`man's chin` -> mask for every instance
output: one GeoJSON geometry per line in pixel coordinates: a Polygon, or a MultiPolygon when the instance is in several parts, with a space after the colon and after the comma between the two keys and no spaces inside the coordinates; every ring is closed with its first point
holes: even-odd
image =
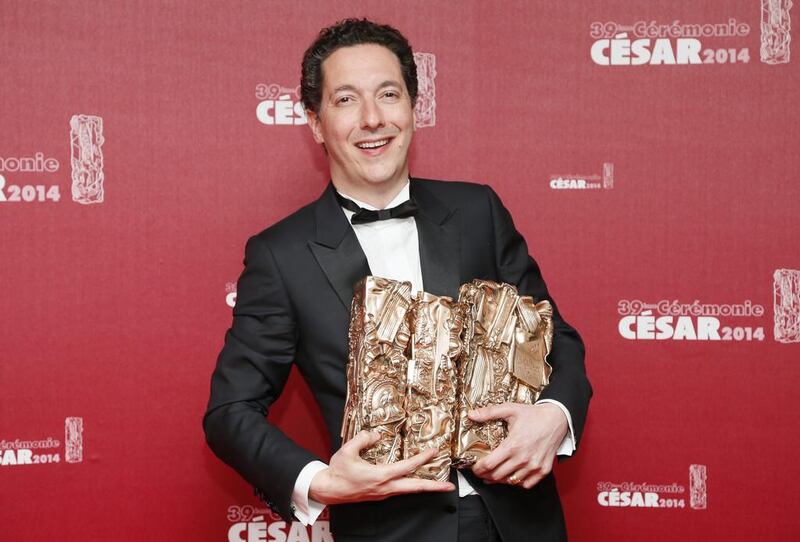
{"type": "Polygon", "coordinates": [[[359,176],[363,184],[378,186],[391,185],[406,179],[407,175],[404,168],[397,169],[397,168],[376,167],[374,168],[363,168],[359,176]]]}
{"type": "Polygon", "coordinates": [[[399,176],[395,175],[389,176],[373,176],[365,177],[365,184],[372,187],[379,188],[385,188],[404,184],[407,178],[407,175],[399,176]]]}

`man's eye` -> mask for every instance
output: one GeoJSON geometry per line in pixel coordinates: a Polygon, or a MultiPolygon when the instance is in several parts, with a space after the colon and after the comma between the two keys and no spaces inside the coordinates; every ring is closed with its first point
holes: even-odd
{"type": "Polygon", "coordinates": [[[345,96],[338,98],[336,101],[337,104],[346,104],[352,102],[352,98],[348,96],[345,96]]]}
{"type": "Polygon", "coordinates": [[[395,91],[388,91],[384,93],[384,97],[391,98],[395,98],[399,97],[399,93],[395,91]]]}

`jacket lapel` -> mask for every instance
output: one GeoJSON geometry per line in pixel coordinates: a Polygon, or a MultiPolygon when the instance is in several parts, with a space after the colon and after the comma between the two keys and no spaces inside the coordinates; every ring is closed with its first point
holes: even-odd
{"type": "MultiPolygon", "coordinates": [[[[449,208],[426,187],[412,178],[410,188],[412,196],[420,207],[416,222],[418,232],[421,269],[425,291],[437,295],[446,295],[456,300],[461,282],[460,271],[460,238],[454,211],[449,208]]],[[[364,276],[371,274],[366,257],[351,226],[336,200],[333,184],[329,184],[315,206],[316,231],[315,240],[308,243],[311,251],[346,310],[350,310],[354,284],[364,276]]]]}
{"type": "Polygon", "coordinates": [[[448,207],[421,183],[412,179],[410,187],[412,196],[421,208],[416,221],[419,237],[419,247],[424,290],[431,294],[448,296],[456,300],[461,282],[460,269],[460,238],[455,217],[456,212],[448,207]]]}
{"type": "Polygon", "coordinates": [[[333,183],[330,183],[318,201],[315,207],[316,231],[315,240],[308,243],[310,249],[345,308],[349,313],[353,295],[353,286],[362,277],[371,274],[366,257],[351,226],[335,198],[333,183]]]}

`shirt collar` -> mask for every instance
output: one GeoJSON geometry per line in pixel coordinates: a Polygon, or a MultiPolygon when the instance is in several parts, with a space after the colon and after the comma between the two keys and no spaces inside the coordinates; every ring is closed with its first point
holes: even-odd
{"type": "MultiPolygon", "coordinates": [[[[398,205],[410,199],[410,183],[407,179],[406,183],[399,193],[383,208],[385,209],[389,209],[398,205]]],[[[379,209],[369,204],[352,197],[341,191],[337,190],[339,194],[351,200],[364,209],[373,210],[379,210],[379,209]]],[[[349,219],[354,212],[344,209],[343,209],[349,219]]]]}

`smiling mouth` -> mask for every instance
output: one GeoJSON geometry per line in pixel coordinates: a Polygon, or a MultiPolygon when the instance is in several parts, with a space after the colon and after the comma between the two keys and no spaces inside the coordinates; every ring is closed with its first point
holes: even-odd
{"type": "Polygon", "coordinates": [[[388,144],[390,140],[388,137],[387,139],[383,139],[375,141],[357,143],[356,146],[362,149],[375,149],[380,148],[388,144]]]}

